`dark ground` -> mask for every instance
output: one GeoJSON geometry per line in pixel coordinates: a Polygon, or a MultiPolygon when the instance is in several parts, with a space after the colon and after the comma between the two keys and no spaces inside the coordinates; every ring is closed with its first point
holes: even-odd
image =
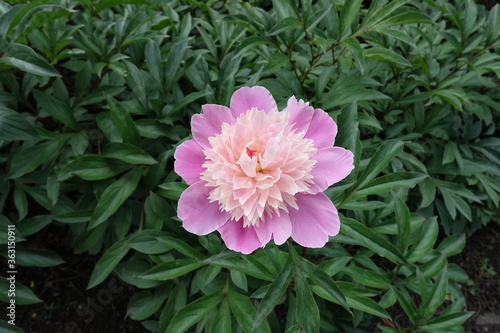
{"type": "MultiPolygon", "coordinates": [[[[134,288],[121,282],[117,277],[112,276],[98,286],[90,290],[85,290],[93,268],[99,257],[86,254],[74,255],[71,249],[61,244],[66,229],[50,225],[46,229],[28,238],[29,246],[53,250],[59,254],[66,262],[59,266],[46,268],[22,267],[17,276],[19,282],[32,288],[38,297],[45,302],[29,306],[18,306],[16,310],[16,323],[28,333],[126,333],[131,332],[138,333],[147,332],[140,323],[126,317],[127,304],[130,298],[135,292],[134,288]]],[[[471,282],[463,287],[467,302],[467,310],[477,312],[465,325],[466,333],[477,333],[481,332],[500,333],[500,258],[499,254],[500,236],[500,226],[492,223],[487,227],[475,233],[468,239],[465,250],[450,260],[462,266],[468,274],[471,282]]],[[[5,320],[5,312],[1,311],[0,318],[5,320]]]]}
{"type": "Polygon", "coordinates": [[[477,312],[466,323],[465,328],[467,333],[477,333],[481,332],[500,333],[500,224],[490,223],[487,227],[475,232],[467,241],[465,249],[459,254],[451,258],[451,261],[456,263],[463,267],[468,274],[471,284],[470,286],[463,286],[463,290],[466,298],[467,310],[477,312]]]}
{"type": "MultiPolygon", "coordinates": [[[[140,323],[126,317],[127,303],[135,292],[135,288],[121,282],[116,276],[111,276],[102,283],[90,290],[86,290],[93,268],[101,255],[92,256],[87,254],[75,255],[71,248],[62,244],[62,240],[67,232],[66,228],[51,225],[27,239],[27,244],[31,247],[46,249],[56,252],[66,261],[60,266],[42,268],[34,267],[19,267],[16,278],[22,284],[30,287],[43,302],[32,305],[16,307],[16,326],[23,328],[26,333],[144,333],[148,332],[140,323]]],[[[0,314],[1,319],[6,320],[4,310],[0,314]]]]}

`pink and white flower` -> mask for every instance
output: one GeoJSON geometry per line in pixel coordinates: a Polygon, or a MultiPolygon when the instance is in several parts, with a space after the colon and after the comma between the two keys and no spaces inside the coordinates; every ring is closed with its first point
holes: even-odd
{"type": "Polygon", "coordinates": [[[276,103],[267,89],[257,86],[241,88],[233,94],[229,107],[212,104],[202,105],[203,113],[194,115],[190,121],[194,139],[183,142],[175,151],[175,171],[190,185],[181,195],[178,205],[178,215],[185,229],[200,236],[218,230],[228,248],[246,254],[266,245],[272,238],[277,245],[284,243],[290,237],[301,246],[317,248],[324,246],[328,239],[339,232],[340,223],[337,211],[330,199],[322,192],[331,185],[345,178],[353,168],[353,154],[349,150],[333,146],[338,126],[327,113],[293,97],[289,99],[285,110],[278,111],[276,103]]]}

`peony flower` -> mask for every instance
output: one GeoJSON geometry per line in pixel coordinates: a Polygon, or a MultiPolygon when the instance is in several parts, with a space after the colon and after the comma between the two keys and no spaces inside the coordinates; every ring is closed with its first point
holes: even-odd
{"type": "Polygon", "coordinates": [[[174,168],[189,186],[181,195],[178,205],[178,215],[187,231],[202,236],[217,230],[229,249],[246,254],[266,245],[272,239],[279,246],[290,237],[301,246],[316,248],[323,247],[330,237],[339,233],[340,223],[337,211],[330,199],[323,193],[329,186],[347,177],[353,168],[353,155],[351,151],[333,146],[338,126],[327,113],[320,109],[314,109],[307,103],[292,96],[284,110],[278,111],[276,103],[267,89],[259,86],[241,88],[233,94],[229,107],[211,104],[202,105],[203,113],[194,115],[191,120],[193,139],[184,142],[176,148],[174,168]]]}

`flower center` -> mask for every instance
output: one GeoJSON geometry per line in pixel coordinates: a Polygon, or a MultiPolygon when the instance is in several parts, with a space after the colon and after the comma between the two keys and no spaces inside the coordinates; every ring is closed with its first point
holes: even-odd
{"type": "Polygon", "coordinates": [[[210,192],[209,198],[210,202],[218,201],[221,210],[229,212],[234,220],[243,219],[243,226],[259,225],[264,219],[266,215],[270,217],[274,214],[280,214],[281,209],[288,212],[288,205],[298,209],[294,197],[298,193],[308,192],[312,178],[311,171],[316,161],[310,158],[316,153],[317,149],[313,147],[313,140],[304,138],[304,132],[296,133],[288,122],[290,113],[273,110],[267,112],[253,108],[238,117],[235,124],[230,125],[226,123],[222,124],[221,133],[209,138],[211,148],[204,151],[206,157],[203,166],[206,170],[202,174],[201,179],[207,182],[206,186],[215,188],[210,192]]]}

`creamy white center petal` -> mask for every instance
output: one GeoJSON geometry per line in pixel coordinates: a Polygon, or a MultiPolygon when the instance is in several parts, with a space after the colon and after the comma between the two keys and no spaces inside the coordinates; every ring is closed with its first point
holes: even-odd
{"type": "Polygon", "coordinates": [[[259,225],[266,215],[270,217],[274,214],[280,214],[281,209],[288,212],[288,205],[298,209],[295,200],[296,193],[307,193],[312,179],[311,171],[316,161],[310,158],[317,152],[313,145],[313,141],[304,137],[304,132],[296,133],[288,122],[291,115],[287,112],[280,112],[273,110],[267,112],[253,108],[238,117],[235,124],[222,123],[221,133],[209,138],[211,148],[204,151],[206,157],[203,166],[206,170],[202,174],[201,179],[207,182],[206,186],[215,188],[210,192],[209,198],[210,202],[218,202],[221,210],[229,212],[234,220],[243,219],[243,226],[259,225]]]}

